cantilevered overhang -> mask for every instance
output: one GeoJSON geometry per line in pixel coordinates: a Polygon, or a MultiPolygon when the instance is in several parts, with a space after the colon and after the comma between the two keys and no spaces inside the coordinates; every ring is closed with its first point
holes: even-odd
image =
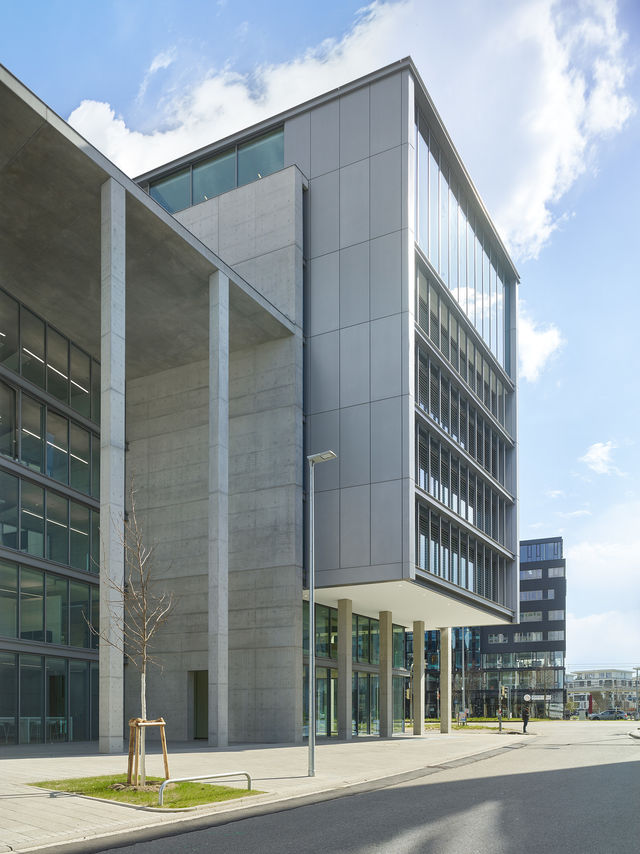
{"type": "Polygon", "coordinates": [[[126,190],[127,374],[129,378],[188,363],[208,357],[208,277],[218,269],[230,278],[230,345],[232,350],[297,333],[296,325],[202,243],[19,82],[0,65],[0,284],[97,358],[100,354],[101,186],[111,177],[126,190]]]}
{"type": "Polygon", "coordinates": [[[354,613],[377,618],[381,611],[391,611],[394,623],[411,628],[414,621],[424,620],[426,629],[436,629],[449,626],[476,626],[513,623],[514,615],[510,609],[435,577],[432,579],[399,580],[317,588],[315,592],[315,602],[336,608],[340,599],[351,599],[354,613]]]}

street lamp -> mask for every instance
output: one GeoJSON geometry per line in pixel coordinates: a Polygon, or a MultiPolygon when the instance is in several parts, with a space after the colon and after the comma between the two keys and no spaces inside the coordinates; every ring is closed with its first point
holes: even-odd
{"type": "Polygon", "coordinates": [[[306,456],[309,466],[309,573],[308,577],[309,597],[309,643],[308,670],[309,674],[308,685],[309,728],[308,741],[308,777],[315,777],[315,742],[316,718],[315,701],[316,685],[315,662],[315,596],[314,513],[314,468],[316,464],[333,460],[337,458],[336,452],[329,450],[324,452],[306,456]]]}

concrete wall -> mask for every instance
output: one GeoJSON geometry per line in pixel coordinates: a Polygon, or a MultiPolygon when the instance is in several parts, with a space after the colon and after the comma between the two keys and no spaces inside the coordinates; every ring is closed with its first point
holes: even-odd
{"type": "Polygon", "coordinates": [[[413,79],[403,71],[297,115],[285,123],[285,165],[296,163],[309,178],[309,254],[305,325],[307,344],[306,442],[310,453],[331,448],[340,455],[337,464],[319,466],[316,475],[317,585],[392,579],[411,576],[414,549],[413,466],[413,307],[414,279],[412,178],[413,162],[413,79]]]}
{"type": "Polygon", "coordinates": [[[256,346],[232,340],[230,359],[229,561],[229,736],[231,741],[300,741],[302,736],[302,474],[303,470],[302,377],[303,176],[297,168],[290,168],[179,213],[180,220],[301,328],[298,335],[256,346]]]}

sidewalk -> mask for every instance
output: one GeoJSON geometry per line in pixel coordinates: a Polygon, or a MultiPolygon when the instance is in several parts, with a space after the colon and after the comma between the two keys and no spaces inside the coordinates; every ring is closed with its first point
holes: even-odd
{"type": "MultiPolygon", "coordinates": [[[[23,852],[178,822],[188,822],[195,817],[234,814],[234,818],[258,805],[278,807],[295,798],[344,791],[349,788],[413,772],[433,773],[452,763],[460,763],[489,755],[494,751],[518,746],[527,739],[523,735],[472,730],[443,735],[435,732],[419,737],[400,735],[390,739],[368,738],[349,742],[319,741],[316,748],[316,777],[307,777],[308,748],[304,745],[277,745],[245,746],[215,749],[191,743],[169,743],[170,772],[173,778],[232,770],[246,771],[252,776],[253,787],[266,794],[182,812],[160,812],[57,793],[53,794],[27,786],[28,782],[126,772],[127,755],[100,755],[93,744],[79,744],[3,747],[0,751],[0,852],[12,851],[23,852]]],[[[147,760],[147,774],[162,776],[162,759],[154,745],[147,760]]],[[[218,781],[222,784],[245,787],[245,779],[236,782],[218,781]]]]}

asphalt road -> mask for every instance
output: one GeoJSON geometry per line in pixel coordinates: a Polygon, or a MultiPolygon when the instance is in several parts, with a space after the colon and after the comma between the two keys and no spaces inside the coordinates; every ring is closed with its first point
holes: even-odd
{"type": "Polygon", "coordinates": [[[124,854],[287,854],[372,854],[509,854],[538,851],[568,854],[623,854],[640,851],[640,742],[627,736],[632,726],[625,722],[594,722],[592,727],[573,727],[571,723],[530,725],[532,736],[521,749],[502,751],[500,755],[442,770],[398,785],[207,828],[102,851],[124,854]]]}

